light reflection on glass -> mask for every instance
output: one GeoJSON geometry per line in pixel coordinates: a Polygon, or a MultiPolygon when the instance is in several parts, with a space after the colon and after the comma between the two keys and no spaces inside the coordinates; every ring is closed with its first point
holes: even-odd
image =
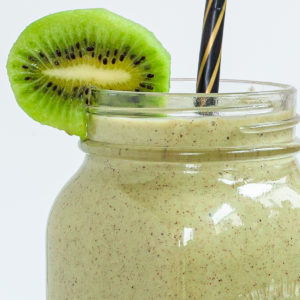
{"type": "Polygon", "coordinates": [[[227,216],[235,210],[228,204],[223,204],[221,208],[219,209],[213,214],[212,219],[215,225],[217,224],[227,216]]]}
{"type": "Polygon", "coordinates": [[[244,178],[238,178],[232,174],[225,171],[224,171],[219,174],[221,176],[218,179],[218,181],[223,183],[227,185],[231,185],[231,186],[236,184],[244,182],[244,178]]]}
{"type": "MultiPolygon", "coordinates": [[[[194,240],[194,228],[185,227],[183,231],[182,240],[182,245],[185,246],[189,243],[187,242],[194,240]]],[[[178,246],[181,247],[181,242],[179,239],[178,244],[178,246]]]]}
{"type": "Polygon", "coordinates": [[[218,181],[222,182],[227,185],[232,185],[236,184],[236,181],[223,178],[219,178],[218,181]]]}
{"type": "Polygon", "coordinates": [[[241,219],[236,212],[234,208],[232,208],[229,204],[225,203],[214,213],[211,217],[214,223],[216,232],[218,234],[222,232],[227,230],[228,226],[242,226],[243,224],[241,219]]]}
{"type": "Polygon", "coordinates": [[[293,208],[300,208],[300,195],[295,191],[288,186],[284,184],[286,182],[286,178],[281,178],[283,179],[270,183],[262,183],[256,184],[258,183],[247,184],[242,186],[238,188],[239,193],[243,196],[248,197],[260,203],[266,207],[277,207],[281,208],[285,205],[289,205],[293,208]]]}
{"type": "Polygon", "coordinates": [[[195,164],[185,164],[186,170],[185,169],[184,174],[198,174],[198,168],[200,167],[195,164]]]}
{"type": "Polygon", "coordinates": [[[287,186],[282,186],[281,188],[274,191],[270,193],[270,198],[273,199],[273,203],[274,203],[281,208],[288,203],[292,208],[300,208],[300,196],[298,193],[287,186]]]}
{"type": "Polygon", "coordinates": [[[265,194],[271,191],[273,186],[272,184],[260,183],[250,183],[252,184],[247,184],[240,187],[238,187],[238,190],[241,195],[252,198],[256,198],[265,194]]]}

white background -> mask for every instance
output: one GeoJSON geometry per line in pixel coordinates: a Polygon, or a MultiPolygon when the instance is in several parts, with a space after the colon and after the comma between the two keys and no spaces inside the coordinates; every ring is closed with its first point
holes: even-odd
{"type": "MultiPolygon", "coordinates": [[[[196,76],[202,22],[205,0],[188,0],[184,1],[174,0],[93,0],[53,0],[49,1],[33,0],[8,0],[2,3],[0,18],[1,39],[0,44],[0,87],[1,94],[0,105],[0,131],[1,137],[0,162],[0,300],[38,300],[45,299],[45,237],[47,217],[55,197],[63,185],[82,163],[83,155],[77,147],[78,138],[69,136],[54,129],[38,124],[25,115],[17,105],[9,86],[5,66],[8,53],[11,46],[25,26],[40,17],[58,11],[79,8],[103,7],[140,23],[154,32],[172,55],[172,77],[192,77],[196,76]]],[[[300,20],[299,16],[300,0],[228,0],[223,50],[222,78],[252,79],[288,83],[300,88],[300,20]]]]}

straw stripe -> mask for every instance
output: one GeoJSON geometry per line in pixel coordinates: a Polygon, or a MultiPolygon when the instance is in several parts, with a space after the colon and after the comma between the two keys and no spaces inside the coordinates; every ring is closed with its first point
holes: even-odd
{"type": "Polygon", "coordinates": [[[197,79],[197,92],[204,93],[218,92],[221,58],[221,53],[223,34],[224,23],[227,0],[207,0],[205,13],[203,25],[203,31],[201,48],[199,58],[199,65],[197,79]]]}
{"type": "Polygon", "coordinates": [[[213,0],[209,0],[209,1],[206,8],[205,15],[203,23],[203,27],[205,26],[207,19],[211,6],[213,2],[213,0]]]}
{"type": "Polygon", "coordinates": [[[211,93],[212,91],[212,89],[214,85],[220,68],[221,57],[221,53],[222,49],[219,54],[218,60],[217,62],[213,73],[209,84],[207,88],[206,93],[211,93]]]}
{"type": "Polygon", "coordinates": [[[213,46],[218,33],[222,22],[225,14],[225,11],[227,0],[225,0],[225,1],[222,8],[221,14],[220,14],[209,41],[205,51],[204,56],[201,63],[200,69],[197,80],[197,86],[198,86],[203,73],[203,71],[209,55],[213,46]]]}

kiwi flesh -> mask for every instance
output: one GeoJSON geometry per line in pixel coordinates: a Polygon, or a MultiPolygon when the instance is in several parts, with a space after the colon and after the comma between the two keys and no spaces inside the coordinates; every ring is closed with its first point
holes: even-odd
{"type": "MultiPolygon", "coordinates": [[[[8,57],[7,68],[11,85],[17,101],[23,110],[30,116],[41,123],[63,130],[72,135],[77,135],[84,139],[86,132],[86,106],[96,90],[114,90],[144,92],[165,92],[169,91],[170,63],[170,55],[150,31],[133,22],[104,9],[84,9],[62,12],[50,15],[36,21],[28,26],[21,34],[13,46],[8,57]]],[[[138,107],[151,106],[163,106],[163,101],[159,98],[150,104],[146,103],[148,97],[142,97],[131,103],[134,107],[138,102],[138,107]]],[[[116,105],[122,105],[119,98],[116,105]]]]}

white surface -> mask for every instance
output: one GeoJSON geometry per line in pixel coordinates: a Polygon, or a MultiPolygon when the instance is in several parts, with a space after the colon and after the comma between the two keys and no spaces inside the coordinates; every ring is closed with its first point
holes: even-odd
{"type": "MultiPolygon", "coordinates": [[[[202,22],[205,0],[154,0],[150,1],[138,0],[103,0],[67,1],[9,0],[2,3],[0,14],[1,46],[0,51],[1,93],[0,130],[2,139],[0,157],[0,185],[1,189],[0,204],[0,300],[40,300],[45,298],[45,235],[47,216],[56,195],[62,186],[80,165],[83,155],[77,147],[78,140],[54,129],[39,125],[24,114],[16,104],[8,83],[5,67],[7,55],[12,44],[26,25],[38,18],[53,12],[70,9],[94,7],[104,7],[144,25],[155,33],[172,55],[172,77],[194,77],[196,73],[202,22]]],[[[226,19],[223,51],[222,78],[252,79],[288,83],[300,88],[300,20],[299,16],[300,0],[229,0],[226,19]]]]}

